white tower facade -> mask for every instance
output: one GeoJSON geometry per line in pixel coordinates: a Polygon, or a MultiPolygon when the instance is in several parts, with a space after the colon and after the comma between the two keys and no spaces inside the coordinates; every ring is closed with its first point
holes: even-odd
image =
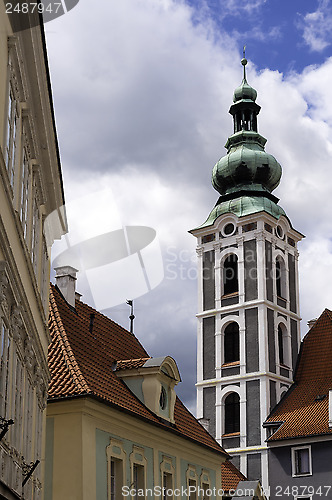
{"type": "Polygon", "coordinates": [[[297,244],[304,236],[295,230],[272,192],[279,183],[281,176],[281,167],[274,157],[264,151],[266,140],[257,132],[257,118],[260,108],[255,102],[257,93],[246,81],[245,66],[247,61],[243,58],[244,76],[241,86],[236,89],[230,111],[234,120],[234,133],[226,142],[227,155],[219,160],[213,171],[212,183],[220,194],[220,198],[205,223],[191,232],[197,238],[198,268],[198,298],[197,415],[222,446],[232,455],[234,464],[250,479],[261,479],[263,486],[268,487],[268,470],[266,432],[262,425],[270,411],[274,407],[291,384],[300,342],[300,330],[297,244]]]}

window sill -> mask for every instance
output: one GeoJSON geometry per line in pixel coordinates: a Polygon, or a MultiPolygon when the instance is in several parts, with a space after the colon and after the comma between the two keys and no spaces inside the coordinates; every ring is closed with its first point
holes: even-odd
{"type": "Polygon", "coordinates": [[[229,298],[233,297],[237,297],[239,294],[239,292],[232,292],[234,293],[225,294],[221,296],[221,299],[229,298]]]}
{"type": "Polygon", "coordinates": [[[224,434],[223,433],[222,438],[229,438],[236,437],[240,436],[240,432],[236,432],[232,433],[224,434]]]}
{"type": "Polygon", "coordinates": [[[240,365],[240,361],[233,361],[235,362],[230,362],[222,364],[221,367],[222,368],[226,368],[231,367],[238,366],[240,365]]]}
{"type": "Polygon", "coordinates": [[[291,476],[295,478],[298,477],[307,477],[312,476],[312,473],[306,473],[302,474],[294,474],[291,476]]]}

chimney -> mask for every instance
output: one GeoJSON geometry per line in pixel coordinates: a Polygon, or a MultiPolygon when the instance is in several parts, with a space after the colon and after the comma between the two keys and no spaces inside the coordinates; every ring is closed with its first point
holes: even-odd
{"type": "Polygon", "coordinates": [[[310,320],[309,320],[307,324],[309,328],[310,330],[316,322],[317,320],[317,318],[315,318],[310,320]]]}
{"type": "Polygon", "coordinates": [[[75,300],[76,274],[78,270],[70,266],[63,266],[55,268],[56,273],[55,277],[57,286],[61,292],[67,303],[73,307],[75,307],[75,300]]]}

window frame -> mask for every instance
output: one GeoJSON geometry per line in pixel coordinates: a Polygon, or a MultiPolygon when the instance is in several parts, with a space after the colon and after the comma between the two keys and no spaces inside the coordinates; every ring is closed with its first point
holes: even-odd
{"type": "Polygon", "coordinates": [[[239,259],[237,253],[228,253],[223,260],[221,269],[222,283],[222,297],[226,297],[230,295],[238,295],[239,291],[239,259]],[[235,276],[228,280],[227,273],[227,269],[235,270],[235,276]],[[232,265],[228,266],[228,261],[232,265]],[[230,259],[234,259],[231,263],[230,259]],[[226,282],[229,281],[230,283],[226,282]]]}
{"type": "Polygon", "coordinates": [[[292,473],[292,477],[304,477],[311,476],[312,474],[312,463],[311,446],[309,445],[304,445],[302,446],[292,447],[291,450],[292,473]],[[297,471],[298,467],[297,460],[297,452],[301,450],[308,450],[308,458],[309,472],[302,473],[298,473],[297,471]]]}
{"type": "Polygon", "coordinates": [[[175,474],[175,469],[173,465],[172,458],[168,456],[164,455],[162,457],[163,459],[160,465],[160,469],[161,487],[164,488],[169,489],[173,492],[171,496],[165,496],[164,494],[164,490],[161,491],[163,491],[162,495],[162,500],[174,500],[174,496],[175,474]],[[171,476],[171,487],[165,485],[164,475],[166,475],[171,476]]]}
{"type": "Polygon", "coordinates": [[[199,485],[198,478],[196,468],[194,465],[189,464],[186,473],[186,486],[188,491],[187,500],[198,500],[198,483],[199,485]],[[189,488],[190,486],[194,486],[194,485],[195,483],[196,490],[193,494],[189,494],[189,488]],[[194,484],[190,484],[192,481],[194,484]]]}
{"type": "Polygon", "coordinates": [[[124,498],[122,494],[122,487],[124,485],[126,484],[125,477],[126,479],[126,454],[123,449],[123,445],[122,441],[112,438],[111,437],[110,442],[106,449],[107,461],[107,496],[108,500],[112,500],[111,485],[111,463],[117,461],[118,468],[122,468],[121,472],[122,480],[122,486],[116,488],[115,495],[114,499],[124,498]],[[120,497],[118,495],[120,491],[120,497]]]}
{"type": "MultiPolygon", "coordinates": [[[[135,487],[134,482],[134,474],[135,466],[140,466],[143,470],[143,477],[144,483],[142,488],[144,492],[144,496],[138,496],[137,492],[136,490],[136,494],[131,496],[132,500],[142,499],[146,500],[147,480],[147,460],[144,453],[144,449],[138,446],[133,445],[132,453],[130,455],[130,470],[132,489],[136,488],[135,487]]],[[[138,489],[142,489],[140,485],[138,485],[138,489]]]]}
{"type": "MultiPolygon", "coordinates": [[[[241,400],[240,396],[237,392],[233,391],[227,394],[224,399],[224,420],[223,418],[224,430],[223,435],[236,434],[240,434],[241,426],[241,400]],[[237,426],[233,429],[229,429],[229,425],[231,421],[235,427],[235,423],[237,423],[234,418],[234,414],[235,412],[233,410],[233,418],[228,417],[227,412],[228,412],[227,407],[227,402],[226,404],[227,399],[231,397],[232,396],[236,396],[238,399],[237,405],[238,407],[237,411],[238,413],[238,426],[237,426]],[[225,420],[229,418],[229,420],[225,420]]],[[[233,402],[233,406],[235,406],[235,402],[233,402]]],[[[231,404],[229,404],[230,408],[231,404]]]]}
{"type": "Polygon", "coordinates": [[[223,330],[223,349],[224,347],[223,356],[223,365],[230,363],[240,362],[240,326],[236,321],[232,321],[226,325],[223,330]],[[236,349],[237,356],[232,356],[232,359],[228,359],[231,350],[233,355],[236,349]],[[230,330],[235,324],[238,330],[230,332],[230,330]],[[232,342],[227,341],[228,338],[232,338],[232,342]],[[236,334],[236,340],[234,339],[236,334]],[[231,347],[228,345],[231,344],[231,347]]]}

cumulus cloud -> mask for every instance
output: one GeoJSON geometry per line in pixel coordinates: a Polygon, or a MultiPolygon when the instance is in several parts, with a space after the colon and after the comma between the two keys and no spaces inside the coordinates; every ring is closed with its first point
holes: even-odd
{"type": "Polygon", "coordinates": [[[321,52],[328,46],[331,44],[332,16],[332,9],[330,4],[330,0],[319,0],[317,10],[304,15],[299,15],[298,28],[302,30],[304,42],[308,45],[311,51],[321,52]]]}
{"type": "MultiPolygon", "coordinates": [[[[195,239],[186,232],[205,221],[218,196],[209,183],[213,165],[225,152],[223,145],[232,131],[232,121],[227,112],[232,100],[232,92],[242,79],[241,56],[229,36],[220,34],[211,21],[193,19],[195,12],[187,5],[170,0],[124,0],[117,2],[100,1],[98,23],[91,22],[96,6],[92,1],[81,2],[67,16],[46,25],[51,72],[67,202],[108,187],[114,195],[113,202],[96,211],[96,219],[100,232],[107,226],[112,211],[117,210],[122,224],[151,226],[157,231],[164,262],[165,278],[159,286],[135,301],[135,332],[152,355],[171,354],[177,361],[184,381],[179,389],[185,402],[194,408],[197,284],[195,280],[195,239]]],[[[276,157],[283,167],[283,178],[276,194],[295,227],[308,236],[300,246],[301,303],[304,323],[327,306],[332,307],[331,285],[331,241],[332,231],[331,165],[332,109],[328,90],[331,86],[332,59],[319,66],[306,68],[302,74],[293,73],[287,76],[269,69],[259,72],[250,61],[247,68],[249,82],[258,90],[258,103],[263,107],[259,117],[259,130],[268,140],[266,149],[276,157]]],[[[108,310],[108,314],[124,326],[128,326],[128,307],[124,304],[108,310]]],[[[80,217],[74,216],[68,223],[73,228],[80,217]]]]}

